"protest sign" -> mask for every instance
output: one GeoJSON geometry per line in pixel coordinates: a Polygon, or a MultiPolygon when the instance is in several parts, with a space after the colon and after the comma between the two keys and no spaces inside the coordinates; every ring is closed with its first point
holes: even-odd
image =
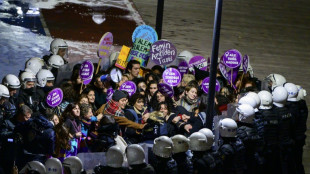
{"type": "Polygon", "coordinates": [[[182,78],[183,76],[183,75],[187,73],[189,68],[188,64],[184,59],[183,61],[179,63],[178,67],[179,73],[180,71],[182,78]]]}
{"type": "Polygon", "coordinates": [[[159,82],[158,87],[159,92],[166,96],[171,97],[172,97],[174,96],[174,92],[172,87],[164,83],[160,83],[159,82]]]}
{"type": "Polygon", "coordinates": [[[246,55],[243,57],[242,66],[244,75],[245,74],[247,73],[249,63],[249,59],[248,55],[246,55]]]}
{"type": "Polygon", "coordinates": [[[116,61],[115,66],[119,68],[124,70],[124,68],[125,70],[127,65],[128,61],[127,63],[127,58],[129,54],[130,50],[130,48],[124,45],[123,46],[116,61]]]}
{"type": "Polygon", "coordinates": [[[132,42],[135,43],[136,38],[140,38],[148,41],[152,44],[158,40],[158,36],[156,32],[151,26],[145,25],[141,25],[137,27],[136,28],[133,33],[132,36],[132,42]]]}
{"type": "Polygon", "coordinates": [[[109,54],[109,50],[110,52],[111,47],[113,44],[113,37],[112,33],[108,32],[106,33],[102,36],[102,37],[99,42],[98,49],[98,55],[100,58],[98,62],[97,68],[96,69],[96,73],[94,74],[97,74],[99,70],[100,65],[103,58],[106,58],[109,54]]]}
{"type": "Polygon", "coordinates": [[[194,66],[201,70],[204,70],[205,71],[207,67],[207,61],[204,57],[200,56],[195,56],[191,58],[189,62],[189,71],[196,73],[194,71],[194,66]]]}
{"type": "MultiPolygon", "coordinates": [[[[210,79],[211,78],[207,77],[202,81],[202,88],[204,92],[208,94],[209,86],[210,79]]],[[[216,80],[216,84],[215,89],[218,93],[220,90],[220,84],[218,80],[216,80]]]]}
{"type": "Polygon", "coordinates": [[[177,51],[174,45],[168,41],[164,40],[161,40],[156,42],[151,46],[150,55],[151,60],[155,62],[158,65],[165,65],[170,63],[174,61],[176,57],[177,53],[177,51]]]}
{"type": "Polygon", "coordinates": [[[123,90],[128,92],[129,96],[131,96],[135,93],[137,88],[134,82],[130,81],[128,81],[124,82],[120,87],[119,90],[123,90]]]}
{"type": "Polygon", "coordinates": [[[54,108],[55,107],[56,107],[62,102],[63,98],[63,92],[60,88],[56,88],[54,89],[48,93],[47,97],[46,98],[46,102],[49,106],[54,108]]]}
{"type": "Polygon", "coordinates": [[[180,83],[182,78],[181,79],[181,75],[180,73],[177,69],[173,68],[170,68],[166,69],[163,73],[163,81],[167,84],[171,86],[176,86],[180,83]]]}
{"type": "Polygon", "coordinates": [[[91,79],[94,71],[94,67],[91,61],[87,60],[83,62],[80,69],[79,73],[80,77],[83,81],[86,80],[91,79]]]}
{"type": "Polygon", "coordinates": [[[231,69],[239,67],[241,64],[242,55],[241,54],[238,50],[234,49],[230,50],[229,50],[225,52],[222,58],[223,63],[229,68],[231,68],[231,69]]]}
{"type": "Polygon", "coordinates": [[[131,60],[135,60],[139,61],[141,66],[146,68],[149,57],[149,54],[150,48],[152,44],[152,43],[146,40],[140,38],[136,38],[136,39],[127,59],[127,63],[128,62],[131,60]]]}

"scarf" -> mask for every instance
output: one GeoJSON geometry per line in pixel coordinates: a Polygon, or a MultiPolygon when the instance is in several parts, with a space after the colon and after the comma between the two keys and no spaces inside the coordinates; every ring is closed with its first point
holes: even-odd
{"type": "Polygon", "coordinates": [[[197,98],[195,99],[190,99],[186,96],[183,97],[185,101],[186,102],[190,105],[196,104],[197,106],[198,99],[197,98]]]}
{"type": "Polygon", "coordinates": [[[118,106],[118,102],[117,102],[112,99],[106,104],[104,111],[105,114],[115,115],[116,116],[120,116],[124,117],[125,115],[123,110],[118,106]]]}

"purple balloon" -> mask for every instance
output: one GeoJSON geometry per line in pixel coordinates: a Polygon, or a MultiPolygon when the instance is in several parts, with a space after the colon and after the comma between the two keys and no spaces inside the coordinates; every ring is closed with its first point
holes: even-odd
{"type": "Polygon", "coordinates": [[[176,86],[180,83],[182,78],[181,79],[181,75],[180,73],[177,69],[173,68],[170,68],[166,69],[163,73],[163,81],[167,84],[171,86],[176,86]]]}
{"type": "Polygon", "coordinates": [[[185,61],[183,61],[179,63],[178,67],[179,73],[180,71],[182,78],[183,76],[183,75],[187,73],[189,68],[188,63],[185,61]]]}
{"type": "Polygon", "coordinates": [[[202,56],[196,56],[192,57],[189,61],[189,70],[192,72],[194,72],[194,66],[201,70],[204,70],[205,71],[207,67],[207,60],[202,56]]]}
{"type": "Polygon", "coordinates": [[[154,62],[158,65],[165,65],[170,63],[174,61],[176,57],[177,53],[176,47],[170,42],[168,41],[162,40],[158,40],[160,41],[157,41],[151,46],[150,55],[151,60],[154,62]]]}
{"type": "Polygon", "coordinates": [[[158,83],[158,88],[159,92],[166,96],[171,97],[175,96],[174,95],[174,91],[172,87],[164,83],[160,83],[159,85],[158,83]]]}
{"type": "Polygon", "coordinates": [[[87,60],[83,62],[80,69],[79,73],[81,78],[83,81],[86,80],[91,79],[94,71],[94,67],[91,61],[87,60]]]}
{"type": "Polygon", "coordinates": [[[245,55],[243,58],[242,65],[244,75],[245,73],[246,75],[247,71],[249,63],[249,59],[248,55],[245,55]]]}
{"type": "Polygon", "coordinates": [[[130,81],[127,81],[125,82],[121,85],[119,89],[122,90],[127,91],[129,95],[130,96],[131,96],[135,93],[137,88],[134,82],[130,81]]]}
{"type": "Polygon", "coordinates": [[[235,68],[239,67],[241,64],[242,55],[241,54],[238,50],[234,49],[230,50],[229,50],[225,52],[222,58],[223,58],[223,62],[227,67],[232,69],[235,68]]]}
{"type": "MultiPolygon", "coordinates": [[[[210,79],[211,78],[207,77],[202,81],[202,88],[204,92],[208,94],[209,86],[210,79]]],[[[215,89],[218,93],[220,90],[220,84],[218,80],[216,80],[216,84],[215,89]]]]}
{"type": "Polygon", "coordinates": [[[46,98],[46,102],[49,106],[54,108],[55,107],[56,107],[62,102],[63,98],[63,92],[60,88],[56,88],[54,89],[48,93],[47,97],[46,98]]]}

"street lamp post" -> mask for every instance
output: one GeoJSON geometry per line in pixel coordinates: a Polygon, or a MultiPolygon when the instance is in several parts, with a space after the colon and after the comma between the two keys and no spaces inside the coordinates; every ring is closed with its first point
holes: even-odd
{"type": "Polygon", "coordinates": [[[206,127],[210,129],[212,129],[214,113],[214,101],[215,95],[216,77],[217,69],[218,55],[219,47],[220,31],[221,25],[222,5],[222,0],[216,0],[216,4],[214,21],[213,38],[213,42],[211,59],[210,74],[209,90],[208,97],[207,114],[206,127]]]}
{"type": "Polygon", "coordinates": [[[162,26],[163,16],[164,4],[164,0],[158,0],[157,8],[156,21],[156,27],[155,29],[158,35],[158,40],[160,40],[162,35],[162,26]]]}

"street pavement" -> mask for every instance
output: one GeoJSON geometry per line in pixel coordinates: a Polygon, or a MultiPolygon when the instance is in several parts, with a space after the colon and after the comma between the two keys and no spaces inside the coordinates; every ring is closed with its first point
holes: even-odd
{"type": "MultiPolygon", "coordinates": [[[[223,8],[220,39],[219,56],[229,49],[236,49],[240,51],[242,55],[247,54],[250,58],[250,63],[254,70],[254,75],[260,79],[262,79],[271,73],[276,73],[281,74],[286,77],[287,81],[300,85],[310,92],[310,16],[309,14],[310,0],[300,0],[296,1],[286,0],[223,0],[223,8]]],[[[211,57],[214,16],[215,10],[215,0],[197,0],[193,1],[185,0],[175,0],[171,1],[165,1],[162,34],[162,38],[171,41],[177,48],[178,52],[185,50],[191,51],[196,55],[207,57],[211,57]]],[[[157,1],[151,0],[133,0],[139,12],[146,24],[155,27],[156,17],[157,1]]],[[[310,173],[310,132],[308,127],[307,132],[307,137],[303,161],[307,173],[310,173]]],[[[306,97],[308,107],[310,109],[310,96],[306,97]]],[[[310,120],[308,119],[307,125],[309,126],[310,120]]]]}

